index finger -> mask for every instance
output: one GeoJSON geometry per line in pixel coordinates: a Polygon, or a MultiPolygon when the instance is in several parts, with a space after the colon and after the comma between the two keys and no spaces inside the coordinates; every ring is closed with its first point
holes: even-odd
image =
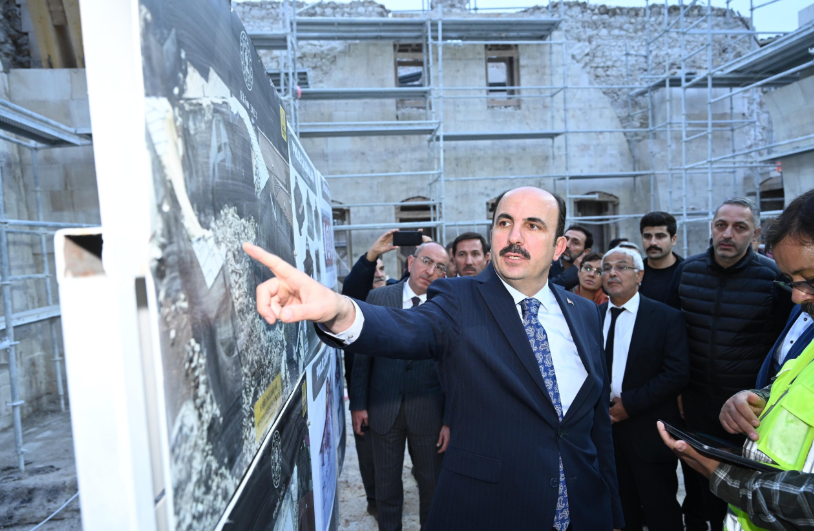
{"type": "Polygon", "coordinates": [[[288,278],[298,270],[293,267],[278,256],[268,252],[260,247],[248,242],[244,242],[243,247],[244,251],[250,256],[270,269],[275,276],[284,279],[288,278]]]}

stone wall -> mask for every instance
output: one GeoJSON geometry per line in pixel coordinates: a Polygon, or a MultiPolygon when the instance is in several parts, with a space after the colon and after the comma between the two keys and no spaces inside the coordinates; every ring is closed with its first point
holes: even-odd
{"type": "MultiPolygon", "coordinates": [[[[630,121],[628,115],[648,106],[644,97],[628,101],[626,88],[601,88],[605,85],[642,84],[649,70],[643,55],[647,50],[647,30],[653,35],[679,15],[676,7],[653,6],[648,16],[644,8],[617,8],[569,1],[563,5],[563,23],[550,39],[555,42],[567,41],[567,45],[528,44],[519,46],[520,81],[523,86],[561,85],[565,77],[570,88],[552,97],[538,97],[547,91],[528,91],[519,108],[488,107],[485,99],[446,99],[443,106],[445,132],[460,132],[564,129],[566,120],[569,130],[617,130],[647,126],[648,113],[639,113],[630,121]]],[[[445,142],[445,178],[492,177],[482,180],[445,182],[446,221],[486,220],[486,203],[505,190],[527,182],[565,193],[565,182],[551,178],[507,179],[500,176],[528,176],[569,172],[575,174],[640,171],[667,167],[667,134],[657,134],[652,145],[646,136],[611,132],[567,135],[552,140],[445,142]]],[[[395,56],[392,42],[299,42],[298,68],[308,70],[310,87],[395,87],[395,56]]],[[[433,168],[424,137],[386,137],[307,139],[302,142],[319,170],[328,175],[385,172],[425,171],[433,168]]],[[[568,194],[617,198],[614,214],[628,215],[649,210],[652,203],[656,209],[679,209],[683,206],[681,174],[664,174],[651,178],[612,178],[571,181],[568,194]]],[[[426,110],[398,108],[393,100],[298,101],[301,123],[427,120],[426,110]]],[[[429,197],[434,193],[425,178],[406,178],[332,180],[334,199],[342,203],[403,201],[412,197],[429,197]]],[[[443,87],[486,86],[484,45],[445,46],[444,50],[443,87]]],[[[281,31],[279,4],[272,2],[234,3],[245,25],[253,31],[281,31]]],[[[346,4],[322,3],[302,13],[308,16],[388,17],[388,11],[373,1],[346,4]]],[[[537,7],[513,14],[475,14],[464,10],[459,0],[439,0],[432,3],[433,9],[457,18],[560,16],[560,7],[537,7]]],[[[651,45],[651,75],[676,70],[680,42],[672,32],[651,45]]],[[[691,174],[687,191],[688,211],[706,210],[710,199],[707,175],[691,174]]],[[[395,222],[395,207],[351,208],[352,224],[395,222]]],[[[711,194],[716,198],[742,192],[744,173],[715,177],[711,194]]],[[[745,39],[735,46],[717,37],[713,44],[714,65],[738,57],[750,48],[745,39]]],[[[655,96],[654,108],[659,120],[681,120],[676,91],[670,91],[673,105],[669,114],[665,90],[655,96]]],[[[706,119],[706,88],[687,92],[690,119],[706,119]]],[[[744,27],[744,20],[723,9],[714,9],[711,17],[713,29],[744,27]]],[[[634,219],[596,230],[604,232],[606,239],[619,234],[636,240],[639,230],[634,219]]],[[[689,232],[688,252],[699,252],[707,243],[707,230],[696,222],[689,232]]],[[[365,251],[379,231],[353,233],[353,258],[365,251]]],[[[688,144],[688,162],[705,159],[709,152],[705,138],[688,144]]],[[[734,143],[729,133],[714,134],[713,154],[724,153],[734,143]]],[[[284,53],[263,51],[261,55],[268,69],[278,69],[285,63],[284,53]]],[[[751,115],[753,102],[739,100],[735,106],[735,120],[751,115]]],[[[708,59],[704,52],[687,62],[687,71],[704,70],[708,59]]],[[[706,35],[690,35],[683,44],[688,52],[706,43],[706,35]]],[[[752,131],[740,131],[734,141],[740,148],[758,140],[752,131]]],[[[672,164],[681,160],[681,143],[674,130],[672,137],[672,164]]],[[[694,7],[684,20],[687,25],[698,21],[706,12],[694,7]]],[[[474,226],[447,228],[447,240],[474,226]]],[[[714,111],[719,119],[729,110],[719,105],[714,111]]],[[[416,15],[400,13],[391,16],[407,17],[416,15]]],[[[458,97],[466,92],[448,92],[458,97]]]]}
{"type": "MultiPolygon", "coordinates": [[[[44,217],[46,221],[99,224],[100,217],[92,146],[45,149],[36,152],[44,217]]],[[[9,74],[0,74],[0,99],[4,99],[70,127],[90,129],[90,121],[85,72],[81,69],[13,69],[9,74]]],[[[59,408],[59,403],[49,320],[15,327],[20,395],[25,402],[22,408],[23,416],[45,409],[59,408]]],[[[28,149],[6,142],[0,142],[0,171],[2,175],[4,205],[9,219],[37,219],[36,196],[33,177],[32,154],[28,149]]],[[[9,234],[10,267],[12,275],[38,274],[43,272],[44,257],[51,273],[55,272],[53,236],[50,232],[47,237],[47,256],[43,256],[38,235],[9,234]]],[[[15,314],[48,305],[44,280],[28,280],[12,284],[12,304],[15,314]]],[[[10,385],[7,367],[1,364],[8,362],[7,350],[0,352],[0,429],[11,425],[10,385]]],[[[60,353],[62,349],[59,319],[54,319],[60,353]]],[[[54,279],[52,289],[53,303],[58,303],[58,289],[54,279]]]]}

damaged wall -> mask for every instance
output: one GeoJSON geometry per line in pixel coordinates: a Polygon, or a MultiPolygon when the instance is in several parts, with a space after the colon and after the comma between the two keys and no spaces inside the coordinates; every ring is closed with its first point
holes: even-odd
{"type": "MultiPolygon", "coordinates": [[[[523,98],[520,107],[489,107],[485,99],[447,99],[444,103],[444,132],[543,130],[562,129],[567,118],[568,130],[616,130],[645,127],[649,114],[636,112],[648,106],[643,96],[628,102],[627,89],[598,88],[603,85],[642,84],[648,71],[645,57],[648,26],[652,35],[678,15],[677,7],[652,6],[648,17],[644,8],[617,8],[571,1],[565,4],[562,28],[568,39],[564,72],[561,45],[519,45],[519,84],[526,86],[559,85],[565,77],[572,88],[549,98],[523,98]]],[[[623,132],[571,134],[552,140],[445,142],[445,174],[446,178],[559,174],[566,171],[566,141],[570,174],[625,172],[650,169],[651,152],[646,134],[637,136],[623,132]]],[[[321,41],[299,43],[298,68],[308,70],[310,87],[396,87],[394,44],[390,42],[321,41]]],[[[432,161],[424,137],[383,137],[307,139],[302,142],[320,171],[327,175],[431,170],[432,161]]],[[[393,100],[299,101],[300,123],[427,120],[424,109],[399,109],[393,100]]],[[[564,181],[551,179],[510,180],[498,178],[445,183],[446,221],[486,220],[487,202],[509,188],[528,182],[565,194],[564,181]]],[[[429,195],[426,177],[404,177],[385,180],[363,179],[331,180],[337,203],[392,202],[429,195]]],[[[650,210],[650,177],[571,180],[571,195],[589,195],[599,192],[618,201],[612,213],[629,215],[650,210]]],[[[443,82],[444,88],[487,86],[484,45],[445,46],[443,82]]],[[[233,5],[251,31],[281,31],[277,2],[246,2],[233,5]]],[[[307,16],[364,17],[389,15],[383,6],[370,1],[345,4],[326,1],[302,13],[307,16]]],[[[442,3],[445,17],[549,17],[547,7],[535,7],[518,13],[484,15],[467,12],[461,2],[450,0],[432,2],[437,11],[442,3]]],[[[678,38],[672,33],[652,46],[650,72],[657,75],[679,66],[664,60],[677,56],[678,38]]],[[[680,208],[678,179],[660,175],[655,181],[655,209],[680,208]]],[[[396,222],[395,207],[352,208],[351,224],[396,222]]],[[[717,62],[729,61],[748,51],[750,44],[744,40],[732,47],[720,38],[712,47],[717,62]]],[[[713,29],[743,28],[746,21],[723,9],[714,9],[711,17],[713,29]]],[[[688,188],[690,210],[706,210],[708,201],[706,180],[688,188]]],[[[638,239],[638,222],[629,220],[603,230],[607,239],[619,235],[638,239]]],[[[353,259],[365,252],[380,231],[358,231],[353,234],[353,259]]],[[[689,91],[690,115],[706,118],[706,90],[689,91]]],[[[716,182],[715,197],[742,190],[740,174],[734,183],[729,175],[716,182]]],[[[283,53],[265,51],[260,53],[268,69],[279,69],[284,63],[283,53]]],[[[689,252],[698,252],[706,246],[707,230],[702,227],[693,232],[689,252]]],[[[656,138],[653,160],[656,167],[666,164],[666,138],[656,138]]],[[[731,135],[715,133],[714,153],[731,148],[731,135]]],[[[689,145],[689,157],[706,158],[706,140],[689,145]]],[[[688,61],[687,70],[700,70],[707,64],[705,52],[688,61]]],[[[706,35],[690,35],[684,47],[690,51],[705,43],[706,35]]],[[[699,21],[706,9],[692,8],[685,19],[687,25],[699,21]]],[[[656,113],[666,120],[665,98],[656,96],[656,113]]],[[[734,144],[741,146],[756,141],[742,130],[734,144]]],[[[747,115],[749,102],[736,103],[737,119],[747,115]]],[[[447,228],[448,241],[472,227],[447,228]]],[[[389,256],[388,271],[395,275],[394,258],[389,256]]],[[[551,41],[562,41],[563,31],[554,32],[551,41]]],[[[674,153],[682,149],[674,134],[674,153]]],[[[555,6],[550,16],[559,17],[559,8],[555,6]]],[[[466,93],[449,91],[448,95],[460,96],[466,93]]],[[[671,114],[677,120],[675,105],[671,114]]]]}

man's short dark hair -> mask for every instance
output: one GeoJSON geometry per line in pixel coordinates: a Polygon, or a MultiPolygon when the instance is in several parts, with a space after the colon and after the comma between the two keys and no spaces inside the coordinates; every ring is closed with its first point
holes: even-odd
{"type": "Polygon", "coordinates": [[[814,244],[814,190],[810,190],[794,199],[770,225],[762,237],[767,248],[771,248],[778,244],[787,237],[800,244],[807,245],[814,244]]]}
{"type": "Polygon", "coordinates": [[[464,241],[478,239],[481,243],[484,255],[490,251],[490,247],[486,240],[484,236],[478,233],[474,232],[468,232],[458,235],[451,244],[452,248],[453,257],[457,254],[457,247],[460,242],[464,241]]]}
{"type": "Polygon", "coordinates": [[[755,229],[759,228],[761,226],[760,219],[760,210],[758,205],[751,200],[744,197],[733,197],[725,199],[716,209],[714,216],[716,216],[721,208],[726,205],[733,205],[747,208],[751,211],[753,224],[755,229]]]}
{"type": "MultiPolygon", "coordinates": [[[[555,199],[558,205],[558,221],[555,236],[554,246],[556,246],[556,239],[563,236],[565,231],[565,223],[567,211],[566,202],[559,194],[545,190],[543,190],[551,194],[555,199]]],[[[495,208],[492,219],[492,228],[494,227],[496,215],[497,213],[499,204],[505,195],[512,190],[507,190],[498,196],[495,203],[495,208]]]]}
{"type": "Polygon", "coordinates": [[[647,227],[651,227],[666,226],[668,232],[671,238],[676,235],[677,229],[677,223],[675,217],[668,213],[661,211],[655,211],[644,215],[640,221],[640,234],[643,234],[644,229],[647,227]]]}
{"type": "Polygon", "coordinates": [[[609,244],[608,249],[613,249],[619,246],[621,243],[630,241],[626,237],[622,237],[620,238],[614,238],[609,244]]]}
{"type": "Polygon", "coordinates": [[[584,248],[592,248],[593,244],[593,236],[592,232],[583,226],[579,225],[571,225],[565,232],[573,230],[582,232],[585,236],[585,243],[584,248]]]}
{"type": "Polygon", "coordinates": [[[603,257],[603,254],[596,252],[591,252],[582,259],[582,264],[589,262],[597,261],[601,261],[603,257]]]}

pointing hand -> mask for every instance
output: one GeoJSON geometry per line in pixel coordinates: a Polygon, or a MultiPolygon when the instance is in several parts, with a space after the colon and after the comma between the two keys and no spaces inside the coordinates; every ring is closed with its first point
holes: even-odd
{"type": "Polygon", "coordinates": [[[355,317],[355,308],[349,299],[341,296],[290,265],[280,258],[246,241],[243,246],[244,251],[253,258],[268,267],[275,276],[257,287],[257,311],[269,324],[273,324],[278,320],[289,323],[307,320],[322,323],[334,333],[344,331],[352,325],[355,317]]]}

